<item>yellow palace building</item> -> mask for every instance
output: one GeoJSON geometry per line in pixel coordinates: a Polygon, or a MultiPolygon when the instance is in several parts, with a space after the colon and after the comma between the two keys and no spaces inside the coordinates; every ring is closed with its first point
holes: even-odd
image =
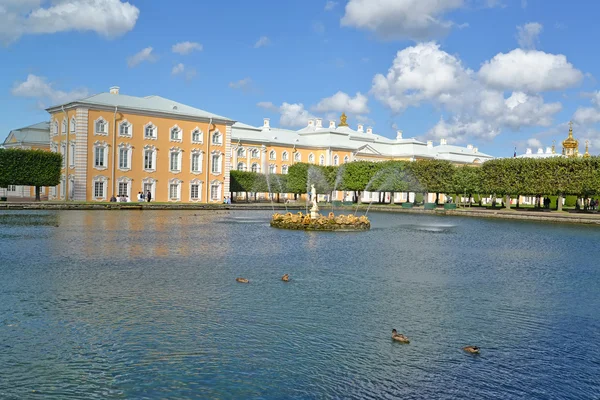
{"type": "MultiPolygon", "coordinates": [[[[346,115],[342,114],[339,122],[329,121],[325,124],[321,118],[308,119],[304,128],[294,130],[272,127],[268,118],[263,120],[262,126],[252,126],[158,96],[137,97],[121,94],[119,87],[114,87],[108,92],[49,108],[50,120],[45,126],[47,149],[63,154],[63,168],[61,182],[57,187],[49,190],[49,199],[83,201],[108,201],[112,196],[127,197],[129,201],[137,201],[139,192],[150,193],[153,201],[164,202],[221,202],[230,195],[229,171],[233,169],[266,173],[286,174],[290,166],[300,162],[335,166],[358,160],[382,161],[395,160],[444,159],[457,165],[466,164],[476,165],[493,158],[471,145],[465,147],[450,145],[442,138],[437,146],[431,141],[425,142],[403,136],[402,131],[397,131],[394,140],[377,134],[371,128],[359,125],[353,130],[347,123],[346,115]]],[[[344,197],[341,192],[333,198],[344,197]]]]}

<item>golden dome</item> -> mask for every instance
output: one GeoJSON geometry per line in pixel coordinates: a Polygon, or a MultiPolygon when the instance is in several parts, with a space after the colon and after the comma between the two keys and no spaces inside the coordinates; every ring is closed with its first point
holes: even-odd
{"type": "Polygon", "coordinates": [[[573,149],[578,147],[578,140],[574,139],[573,135],[572,122],[569,123],[570,127],[568,137],[568,138],[563,141],[562,144],[564,148],[571,148],[573,149]]]}
{"type": "Polygon", "coordinates": [[[585,152],[583,156],[584,158],[588,158],[590,157],[589,150],[589,142],[590,141],[586,140],[586,147],[585,152]]]}

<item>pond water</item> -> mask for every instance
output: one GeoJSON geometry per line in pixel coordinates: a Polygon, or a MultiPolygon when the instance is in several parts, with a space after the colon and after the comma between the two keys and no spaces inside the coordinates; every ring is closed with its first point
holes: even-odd
{"type": "Polygon", "coordinates": [[[375,399],[600,399],[600,229],[593,227],[401,214],[370,214],[373,230],[361,233],[323,233],[274,230],[268,226],[270,212],[117,211],[21,212],[0,212],[0,398],[212,399],[370,398],[375,399]],[[392,327],[410,337],[412,343],[404,345],[391,341],[392,327]],[[481,354],[473,357],[460,349],[467,344],[481,346],[481,354]],[[236,276],[250,279],[248,285],[236,283],[236,276]],[[280,281],[284,273],[290,273],[290,283],[280,281]]]}

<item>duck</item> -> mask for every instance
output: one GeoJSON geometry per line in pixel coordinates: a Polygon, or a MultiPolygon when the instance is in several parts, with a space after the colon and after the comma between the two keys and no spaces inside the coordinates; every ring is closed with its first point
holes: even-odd
{"type": "Polygon", "coordinates": [[[392,332],[392,339],[401,343],[406,344],[410,343],[410,340],[405,335],[397,333],[396,329],[393,329],[392,332]]]}
{"type": "Polygon", "coordinates": [[[289,276],[288,274],[284,274],[281,279],[283,280],[281,281],[288,282],[289,282],[289,276]]]}
{"type": "Polygon", "coordinates": [[[240,283],[249,283],[249,280],[245,278],[236,278],[236,281],[240,283]]]}
{"type": "Polygon", "coordinates": [[[475,346],[466,346],[462,348],[464,351],[469,353],[472,354],[479,354],[480,352],[480,351],[479,347],[475,346]]]}

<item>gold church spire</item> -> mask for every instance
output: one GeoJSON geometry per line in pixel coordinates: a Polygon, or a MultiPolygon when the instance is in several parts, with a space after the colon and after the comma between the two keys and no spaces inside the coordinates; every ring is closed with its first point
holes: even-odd
{"type": "Polygon", "coordinates": [[[340,121],[339,126],[340,127],[348,126],[347,121],[347,117],[345,113],[346,112],[343,112],[340,117],[340,121]]]}

